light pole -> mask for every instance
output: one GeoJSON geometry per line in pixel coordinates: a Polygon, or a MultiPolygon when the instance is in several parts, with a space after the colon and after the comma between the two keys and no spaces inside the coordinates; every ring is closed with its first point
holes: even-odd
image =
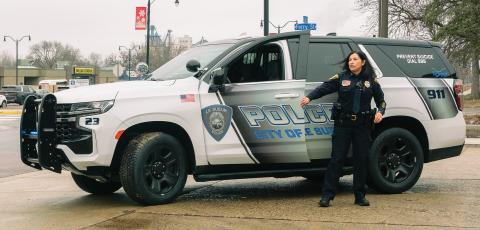
{"type": "Polygon", "coordinates": [[[28,37],[29,41],[31,41],[31,37],[30,35],[26,35],[18,39],[14,39],[13,37],[9,36],[4,36],[3,40],[6,42],[6,38],[8,38],[15,42],[16,46],[16,85],[18,85],[18,67],[19,63],[18,58],[18,45],[23,39],[28,37]]]}
{"type": "MultiPolygon", "coordinates": [[[[287,21],[283,26],[277,25],[279,26],[275,26],[272,22],[269,21],[270,24],[275,28],[277,28],[278,34],[280,33],[282,28],[283,28],[290,23],[294,22],[294,23],[298,24],[298,21],[296,20],[290,20],[292,21],[287,21]]],[[[263,20],[261,20],[260,25],[260,27],[262,27],[266,26],[263,20]]]]}
{"type": "MultiPolygon", "coordinates": [[[[269,0],[264,0],[264,22],[269,22],[269,0]]],[[[268,36],[269,32],[269,24],[267,23],[265,23],[264,30],[264,36],[268,36]]]]}
{"type": "MultiPolygon", "coordinates": [[[[148,0],[147,7],[147,34],[146,51],[146,63],[148,67],[149,65],[149,54],[150,34],[150,10],[151,4],[152,4],[157,0],[153,0],[151,3],[151,0],[148,0]]],[[[179,4],[179,0],[175,0],[175,5],[178,6],[179,4]]]]}
{"type": "MultiPolygon", "coordinates": [[[[129,48],[125,46],[119,46],[119,50],[120,52],[122,48],[123,48],[128,51],[128,79],[130,82],[131,78],[130,74],[131,68],[131,51],[136,49],[136,47],[129,48]]],[[[139,49],[141,48],[139,47],[138,47],[139,49]]]]}

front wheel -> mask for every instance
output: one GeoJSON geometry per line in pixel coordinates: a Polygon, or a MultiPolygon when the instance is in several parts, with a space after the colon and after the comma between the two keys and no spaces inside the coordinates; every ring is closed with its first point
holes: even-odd
{"type": "Polygon", "coordinates": [[[120,169],[120,178],[125,191],[131,199],[142,204],[150,205],[163,204],[171,202],[180,194],[185,185],[188,173],[187,159],[185,151],[180,142],[174,137],[168,134],[160,132],[143,134],[133,139],[128,145],[122,159],[120,169]]]}
{"type": "Polygon", "coordinates": [[[5,101],[3,101],[1,105],[1,108],[7,108],[7,102],[5,101]]]}
{"type": "Polygon", "coordinates": [[[72,173],[71,174],[74,181],[77,185],[79,187],[86,192],[97,195],[104,195],[113,193],[122,187],[122,185],[118,182],[101,182],[91,178],[85,176],[72,173]]]}
{"type": "Polygon", "coordinates": [[[380,192],[387,193],[401,193],[411,188],[418,180],[422,172],[424,160],[422,148],[418,140],[412,133],[405,129],[399,128],[392,128],[384,131],[374,140],[370,152],[368,170],[369,174],[369,178],[368,182],[371,187],[380,192]]]}

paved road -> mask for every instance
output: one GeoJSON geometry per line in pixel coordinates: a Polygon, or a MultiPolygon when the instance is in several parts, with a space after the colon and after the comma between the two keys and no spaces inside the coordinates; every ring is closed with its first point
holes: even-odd
{"type": "Polygon", "coordinates": [[[34,171],[34,169],[31,169],[23,164],[20,159],[19,152],[20,154],[19,139],[19,125],[20,121],[19,116],[13,115],[0,115],[0,178],[19,174],[34,171]]]}
{"type": "Polygon", "coordinates": [[[402,194],[390,195],[378,194],[370,190],[368,197],[372,204],[371,208],[354,206],[351,192],[352,180],[350,176],[341,179],[342,190],[329,209],[319,208],[317,204],[320,194],[320,185],[297,177],[281,179],[268,178],[197,183],[189,178],[183,195],[174,203],[166,205],[146,207],[138,205],[130,200],[122,190],[110,196],[96,196],[88,195],[77,188],[67,173],[59,174],[43,171],[23,174],[0,179],[0,227],[7,229],[110,229],[117,228],[132,229],[312,229],[478,229],[480,225],[480,173],[478,167],[480,161],[480,148],[469,146],[464,151],[461,156],[425,165],[421,180],[410,190],[402,194]]]}

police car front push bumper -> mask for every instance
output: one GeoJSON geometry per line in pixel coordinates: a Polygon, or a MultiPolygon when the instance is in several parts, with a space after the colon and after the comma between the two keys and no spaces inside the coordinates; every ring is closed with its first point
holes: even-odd
{"type": "Polygon", "coordinates": [[[44,168],[55,172],[60,173],[62,169],[62,165],[65,167],[74,169],[75,168],[71,165],[63,152],[57,148],[58,141],[56,135],[56,114],[55,107],[57,103],[56,96],[49,94],[40,99],[36,99],[33,95],[26,98],[22,113],[20,127],[20,141],[21,161],[27,165],[40,170],[44,168]]]}

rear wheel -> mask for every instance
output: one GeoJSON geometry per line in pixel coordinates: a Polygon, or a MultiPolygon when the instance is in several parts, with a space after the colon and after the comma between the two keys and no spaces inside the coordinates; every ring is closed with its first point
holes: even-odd
{"type": "Polygon", "coordinates": [[[185,151],[180,142],[174,137],[168,134],[160,132],[142,134],[129,142],[122,159],[120,169],[120,176],[123,187],[130,198],[140,203],[148,205],[163,204],[171,202],[180,194],[185,185],[188,173],[187,159],[185,151]]]}
{"type": "Polygon", "coordinates": [[[418,180],[421,174],[423,167],[424,159],[421,145],[415,136],[407,130],[400,128],[391,128],[381,133],[374,141],[371,148],[368,167],[369,177],[368,184],[378,191],[385,193],[401,193],[411,188],[418,180]]]}
{"type": "Polygon", "coordinates": [[[71,174],[74,181],[78,186],[79,187],[86,192],[97,195],[104,195],[113,193],[122,187],[121,183],[119,182],[101,182],[91,178],[81,175],[79,175],[72,173],[71,174]]]}

